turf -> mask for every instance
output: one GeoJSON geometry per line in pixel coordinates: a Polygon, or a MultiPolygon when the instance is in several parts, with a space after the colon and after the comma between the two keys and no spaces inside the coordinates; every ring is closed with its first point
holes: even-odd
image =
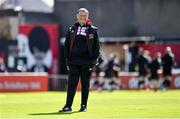
{"type": "Polygon", "coordinates": [[[160,91],[156,92],[150,91],[119,91],[109,92],[105,91],[101,92],[90,92],[89,100],[88,105],[88,111],[81,113],[77,112],[79,109],[80,101],[81,97],[80,92],[76,94],[73,107],[73,112],[68,114],[58,113],[57,111],[64,106],[66,96],[66,92],[55,92],[33,93],[0,93],[0,119],[14,118],[19,119],[44,119],[48,118],[57,119],[116,119],[120,118],[125,119],[168,119],[173,118],[180,119],[180,90],[172,91],[160,91]]]}

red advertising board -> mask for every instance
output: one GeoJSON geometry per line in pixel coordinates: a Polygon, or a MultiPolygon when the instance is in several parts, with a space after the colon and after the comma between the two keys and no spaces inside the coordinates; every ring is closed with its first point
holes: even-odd
{"type": "Polygon", "coordinates": [[[27,92],[34,91],[32,92],[37,91],[48,91],[48,74],[46,73],[36,74],[38,73],[1,73],[0,76],[0,92],[27,92]]]}

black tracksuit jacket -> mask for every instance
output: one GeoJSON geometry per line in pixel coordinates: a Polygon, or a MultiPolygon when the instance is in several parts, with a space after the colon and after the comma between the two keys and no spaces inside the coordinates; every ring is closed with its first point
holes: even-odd
{"type": "Polygon", "coordinates": [[[67,33],[65,41],[65,58],[66,56],[67,65],[72,65],[70,64],[79,65],[84,65],[88,64],[91,65],[95,64],[96,61],[100,53],[99,54],[100,46],[97,32],[97,28],[91,25],[87,25],[81,26],[80,25],[78,22],[71,27],[70,28],[67,33]],[[81,31],[83,28],[85,29],[81,35],[81,31]]]}

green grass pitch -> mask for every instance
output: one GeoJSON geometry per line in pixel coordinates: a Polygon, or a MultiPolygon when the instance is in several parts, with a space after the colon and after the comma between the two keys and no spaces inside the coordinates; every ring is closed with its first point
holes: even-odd
{"type": "Polygon", "coordinates": [[[0,93],[0,119],[172,119],[180,119],[180,90],[173,90],[169,91],[159,91],[155,92],[151,91],[118,91],[110,92],[106,91],[98,92],[94,91],[90,92],[88,106],[88,111],[79,113],[78,111],[80,107],[81,94],[78,92],[75,97],[73,105],[73,112],[68,114],[58,113],[58,110],[63,107],[65,102],[66,96],[66,92],[55,92],[19,93],[0,93]]]}

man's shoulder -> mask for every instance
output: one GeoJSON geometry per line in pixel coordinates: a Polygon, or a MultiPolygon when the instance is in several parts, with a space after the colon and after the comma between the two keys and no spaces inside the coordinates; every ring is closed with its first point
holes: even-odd
{"type": "Polygon", "coordinates": [[[95,30],[99,29],[95,26],[91,25],[91,28],[95,30]]]}
{"type": "Polygon", "coordinates": [[[76,27],[73,25],[69,27],[69,30],[72,30],[76,27]]]}
{"type": "Polygon", "coordinates": [[[72,30],[76,27],[76,23],[71,25],[70,25],[68,30],[72,30]]]}
{"type": "Polygon", "coordinates": [[[73,24],[72,27],[71,25],[67,31],[67,32],[71,33],[69,32],[74,32],[75,28],[75,26],[73,24]]]}

